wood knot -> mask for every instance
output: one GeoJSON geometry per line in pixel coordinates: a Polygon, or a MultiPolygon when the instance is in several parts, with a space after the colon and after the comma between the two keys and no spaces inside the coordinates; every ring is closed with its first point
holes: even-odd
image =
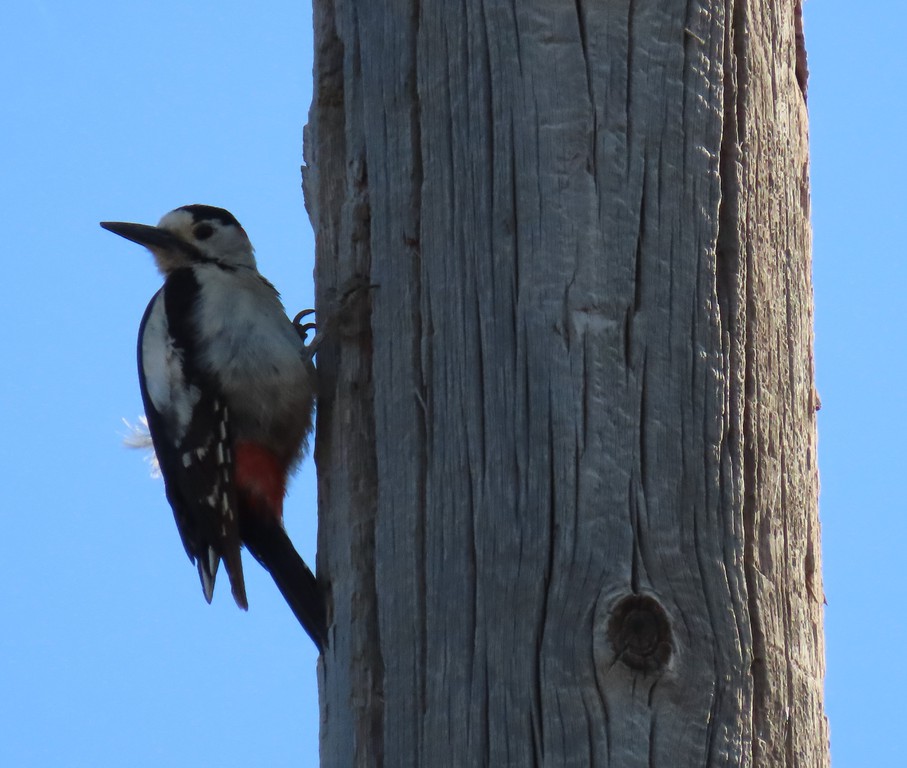
{"type": "Polygon", "coordinates": [[[609,618],[607,628],[608,639],[612,647],[615,658],[631,669],[646,672],[662,671],[672,656],[673,644],[670,623],[667,613],[657,600],[648,595],[630,595],[622,598],[614,605],[609,618]]]}

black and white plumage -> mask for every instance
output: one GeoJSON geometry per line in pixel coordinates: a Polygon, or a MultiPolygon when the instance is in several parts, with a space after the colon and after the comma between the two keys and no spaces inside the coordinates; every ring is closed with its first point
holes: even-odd
{"type": "Polygon", "coordinates": [[[183,545],[197,567],[206,599],[211,602],[218,565],[223,560],[237,605],[248,608],[240,550],[244,544],[270,572],[299,619],[320,648],[324,637],[324,608],[315,580],[287,537],[282,524],[282,505],[288,477],[301,459],[312,425],[315,385],[312,351],[295,325],[287,317],[275,288],[258,272],[251,243],[236,219],[224,209],[192,204],[167,213],[156,227],[122,222],[103,222],[100,226],[150,249],[166,282],[150,301],[140,325],[138,346],[139,380],[149,429],[183,545]]]}

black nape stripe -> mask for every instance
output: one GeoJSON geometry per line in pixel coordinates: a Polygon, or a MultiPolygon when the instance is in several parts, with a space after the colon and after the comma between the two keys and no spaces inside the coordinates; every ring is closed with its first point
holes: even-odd
{"type": "Polygon", "coordinates": [[[228,211],[222,208],[206,205],[194,204],[180,207],[178,210],[184,210],[192,214],[194,223],[203,220],[217,220],[226,225],[241,226],[235,217],[228,211]]]}

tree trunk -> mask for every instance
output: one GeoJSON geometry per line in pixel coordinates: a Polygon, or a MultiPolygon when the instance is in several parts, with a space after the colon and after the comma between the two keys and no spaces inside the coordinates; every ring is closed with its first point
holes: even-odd
{"type": "Polygon", "coordinates": [[[353,766],[827,766],[815,430],[805,76],[798,8],[790,0],[673,2],[315,0],[315,95],[306,139],[306,199],[317,237],[318,316],[338,320],[317,359],[321,378],[316,449],[320,493],[319,578],[329,586],[330,642],[320,663],[322,766],[353,766]],[[363,280],[372,286],[352,302],[343,297],[363,280]]]}

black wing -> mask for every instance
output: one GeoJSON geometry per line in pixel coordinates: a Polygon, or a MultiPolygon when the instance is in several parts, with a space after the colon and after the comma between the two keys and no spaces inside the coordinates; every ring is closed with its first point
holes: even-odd
{"type": "Polygon", "coordinates": [[[218,564],[223,558],[236,603],[245,610],[247,605],[241,561],[238,507],[233,481],[233,461],[229,411],[216,383],[205,377],[192,365],[194,332],[187,324],[192,317],[185,307],[197,298],[198,285],[191,270],[178,270],[172,274],[148,305],[140,327],[138,346],[139,379],[146,416],[154,447],[165,483],[166,492],[186,553],[197,566],[206,600],[211,601],[218,564]]]}

